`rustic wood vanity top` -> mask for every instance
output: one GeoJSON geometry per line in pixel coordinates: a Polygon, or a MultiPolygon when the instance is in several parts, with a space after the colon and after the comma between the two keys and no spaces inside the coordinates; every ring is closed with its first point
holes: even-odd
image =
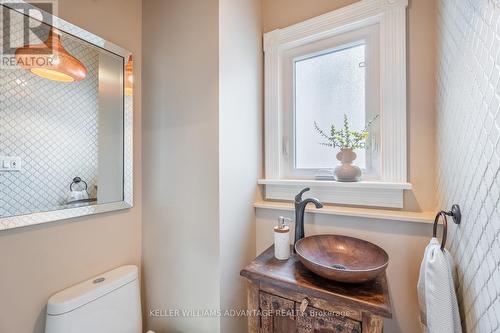
{"type": "Polygon", "coordinates": [[[318,276],[306,269],[296,256],[292,254],[291,258],[285,261],[281,261],[274,258],[274,247],[271,246],[241,271],[241,275],[245,277],[255,284],[273,286],[290,290],[309,296],[318,298],[337,305],[355,309],[361,312],[368,312],[373,315],[388,318],[392,318],[391,308],[386,277],[385,273],[373,281],[362,284],[351,284],[339,283],[327,280],[318,276]]]}

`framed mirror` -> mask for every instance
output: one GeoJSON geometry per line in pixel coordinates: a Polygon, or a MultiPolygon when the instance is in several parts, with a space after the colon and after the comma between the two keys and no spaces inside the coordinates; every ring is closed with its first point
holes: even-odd
{"type": "Polygon", "coordinates": [[[133,58],[130,52],[99,37],[56,17],[47,11],[18,0],[0,3],[1,34],[0,99],[0,230],[8,229],[76,217],[129,208],[133,205],[133,58]]]}

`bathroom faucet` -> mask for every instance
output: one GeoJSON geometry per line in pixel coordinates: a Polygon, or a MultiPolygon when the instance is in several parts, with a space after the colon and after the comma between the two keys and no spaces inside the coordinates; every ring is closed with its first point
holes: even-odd
{"type": "Polygon", "coordinates": [[[305,237],[304,228],[304,218],[306,206],[310,203],[313,203],[318,209],[323,208],[323,204],[317,199],[313,198],[308,198],[302,201],[302,194],[310,190],[310,188],[304,188],[300,193],[295,196],[295,236],[294,245],[299,240],[305,237]]]}

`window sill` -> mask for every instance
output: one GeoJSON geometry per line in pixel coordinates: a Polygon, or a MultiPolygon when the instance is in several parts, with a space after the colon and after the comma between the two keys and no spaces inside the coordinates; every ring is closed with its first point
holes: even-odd
{"type": "Polygon", "coordinates": [[[365,181],[350,183],[346,183],[331,181],[305,180],[265,179],[260,179],[257,184],[265,186],[265,198],[273,200],[292,200],[299,191],[305,187],[309,187],[311,190],[308,195],[316,197],[325,203],[364,206],[395,208],[403,208],[403,195],[405,190],[412,190],[412,185],[408,183],[377,182],[365,181]]]}
{"type": "MultiPolygon", "coordinates": [[[[307,213],[331,215],[338,216],[357,217],[373,219],[398,221],[418,223],[433,224],[435,212],[414,212],[396,211],[377,209],[345,207],[330,206],[326,206],[322,209],[310,208],[306,208],[307,213]]],[[[261,201],[255,203],[254,206],[257,209],[264,209],[286,211],[294,211],[294,204],[287,202],[261,201]]]]}

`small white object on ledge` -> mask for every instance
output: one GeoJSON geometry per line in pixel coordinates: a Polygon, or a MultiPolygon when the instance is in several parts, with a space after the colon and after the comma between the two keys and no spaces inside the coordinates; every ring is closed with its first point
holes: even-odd
{"type": "Polygon", "coordinates": [[[319,169],[315,174],[315,180],[322,180],[331,181],[335,180],[334,171],[333,169],[319,169]]]}
{"type": "Polygon", "coordinates": [[[291,222],[291,219],[280,216],[278,220],[278,225],[274,227],[274,255],[276,259],[281,260],[288,260],[290,257],[290,228],[286,224],[287,222],[291,222]]]}

